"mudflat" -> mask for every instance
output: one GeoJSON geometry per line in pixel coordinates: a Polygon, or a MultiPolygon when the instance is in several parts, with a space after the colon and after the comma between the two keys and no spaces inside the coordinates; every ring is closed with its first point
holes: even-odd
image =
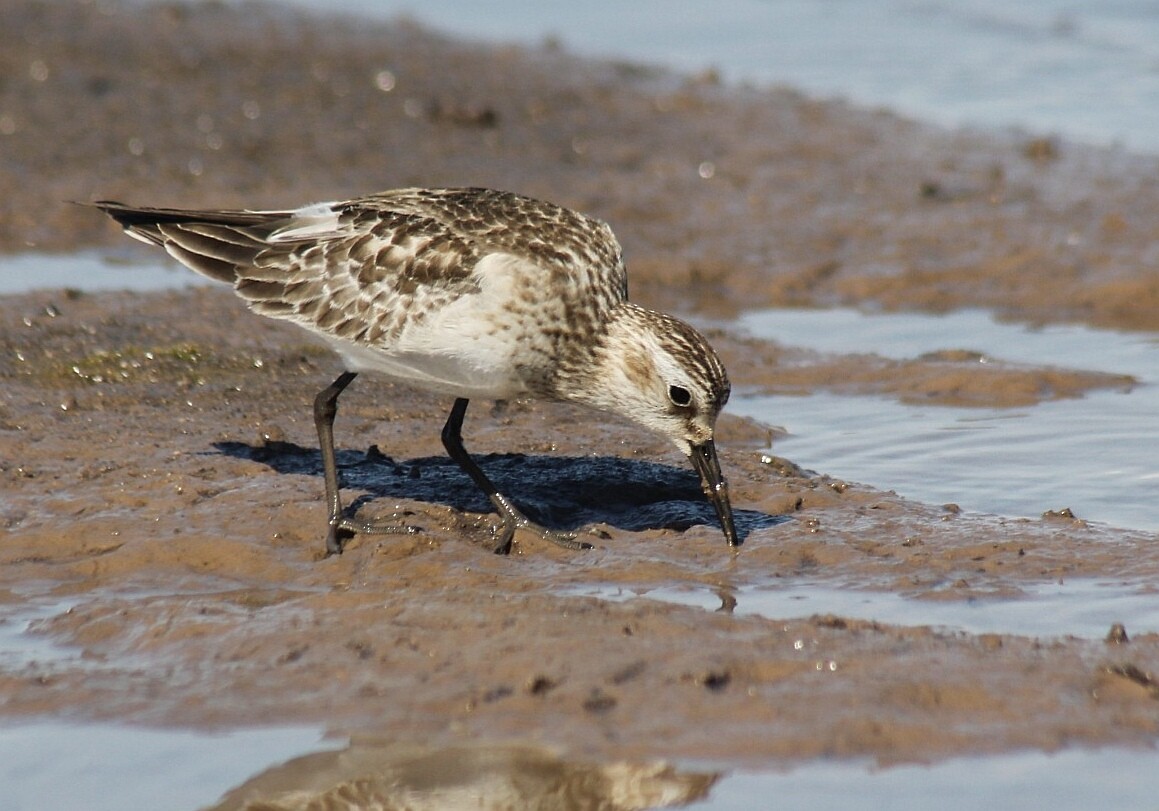
{"type": "MultiPolygon", "coordinates": [[[[1159,575],[1156,535],[1088,523],[1062,512],[1022,521],[923,504],[778,457],[772,428],[725,414],[719,440],[745,545],[729,551],[685,459],[658,439],[594,412],[540,403],[475,404],[463,437],[504,492],[547,523],[579,531],[596,549],[572,553],[517,534],[514,555],[494,556],[490,506],[443,453],[438,436],[449,401],[363,377],[344,395],[336,429],[344,477],[363,517],[397,515],[418,534],[357,537],[340,557],[322,557],[325,515],[311,400],[340,371],[338,361],[298,329],[250,315],[229,290],[196,289],[152,294],[39,291],[0,299],[0,604],[68,603],[33,631],[84,653],[73,665],[29,663],[0,673],[0,714],[211,727],[316,721],[338,732],[428,747],[529,742],[598,761],[658,759],[747,767],[819,757],[872,757],[885,764],[1022,748],[1153,743],[1159,727],[1159,636],[1139,633],[1106,641],[949,632],[919,626],[922,601],[1017,595],[1040,584],[1078,576],[1143,581],[1159,575]],[[915,598],[914,626],[896,627],[828,614],[793,621],[731,612],[739,589],[796,580],[894,591],[915,598]],[[719,594],[720,610],[611,596],[690,587],[719,594]]],[[[1154,331],[1159,325],[1154,242],[1159,200],[1155,160],[1029,136],[939,131],[880,112],[632,64],[580,60],[559,47],[488,48],[444,39],[411,24],[319,18],[268,6],[67,4],[6,1],[0,58],[0,249],[10,253],[98,250],[132,262],[143,256],[98,212],[63,201],[105,199],[157,205],[278,208],[408,185],[491,185],[549,199],[608,220],[624,244],[635,301],[717,323],[708,332],[737,387],[874,394],[952,404],[1023,405],[1131,382],[1094,372],[976,363],[950,353],[904,361],[814,353],[757,340],[728,326],[747,307],[852,305],[939,311],[984,306],[1011,318],[1154,331]]]]}

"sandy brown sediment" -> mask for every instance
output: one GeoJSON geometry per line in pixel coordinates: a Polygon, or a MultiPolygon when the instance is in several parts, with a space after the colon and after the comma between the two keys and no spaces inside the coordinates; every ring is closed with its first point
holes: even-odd
{"type": "MultiPolygon", "coordinates": [[[[494,557],[487,504],[444,457],[437,435],[448,406],[442,399],[361,378],[343,399],[337,435],[349,485],[366,515],[397,512],[421,534],[356,540],[342,557],[321,560],[322,489],[309,401],[338,371],[337,362],[295,329],[251,316],[226,290],[142,294],[37,293],[0,300],[0,594],[5,610],[48,597],[74,605],[39,622],[35,631],[83,652],[78,663],[35,663],[0,674],[0,712],[196,725],[317,721],[333,728],[434,744],[468,740],[540,740],[589,757],[681,757],[749,765],[826,755],[918,760],[1023,747],[1154,743],[1159,717],[1154,684],[1159,638],[1136,634],[1127,645],[899,628],[833,617],[785,621],[645,601],[607,602],[589,595],[596,588],[697,587],[728,596],[748,584],[819,580],[940,600],[1008,594],[1062,578],[1153,579],[1159,572],[1154,536],[1055,517],[1029,521],[970,515],[796,468],[769,453],[767,427],[727,417],[720,438],[746,545],[730,554],[684,461],[662,442],[600,415],[546,404],[472,405],[465,437],[515,499],[567,526],[594,527],[595,551],[575,555],[522,538],[512,558],[494,557]]],[[[638,301],[722,319],[754,305],[851,303],[944,310],[978,305],[1030,320],[1071,320],[1139,330],[1156,327],[1153,232],[1159,201],[1153,160],[1071,146],[1029,151],[1020,137],[941,133],[881,113],[627,65],[585,62],[554,49],[484,48],[442,40],[412,26],[322,21],[258,7],[164,5],[128,13],[116,6],[7,2],[0,53],[0,183],[21,193],[0,196],[0,245],[9,250],[123,249],[124,237],[94,212],[59,201],[110,197],[157,204],[281,206],[411,184],[492,184],[554,199],[609,219],[625,242],[638,301]]],[[[904,361],[822,356],[721,331],[712,333],[737,385],[792,391],[824,387],[959,404],[1021,404],[1131,382],[1105,374],[978,364],[953,353],[904,361]]]]}
{"type": "Polygon", "coordinates": [[[484,48],[445,40],[414,27],[305,17],[283,9],[173,4],[137,7],[7,0],[1,43],[6,80],[0,87],[0,183],[15,193],[0,199],[0,246],[13,250],[122,245],[114,229],[64,200],[101,198],[189,206],[284,206],[408,185],[492,185],[543,196],[609,219],[626,245],[637,294],[669,307],[720,313],[764,305],[845,303],[940,310],[979,305],[1034,321],[1078,320],[1114,327],[1153,329],[1158,323],[1155,240],[1159,195],[1157,160],[1026,136],[941,132],[881,112],[807,99],[785,89],[747,89],[721,85],[711,73],[693,79],[627,63],[587,62],[556,49],[484,48]]]}
{"type": "Polygon", "coordinates": [[[1159,638],[1143,635],[1126,645],[935,632],[826,617],[788,622],[650,602],[609,603],[589,595],[596,587],[639,591],[676,586],[713,590],[723,603],[748,583],[828,581],[938,599],[1020,594],[1026,587],[1073,577],[1154,578],[1159,572],[1153,537],[1064,519],[1012,520],[967,515],[796,469],[759,452],[760,429],[738,422],[723,427],[724,459],[746,544],[735,556],[726,548],[691,473],[677,454],[633,428],[578,409],[524,402],[469,415],[468,438],[506,492],[565,527],[595,521],[592,551],[576,554],[522,538],[513,557],[496,557],[488,506],[443,456],[436,433],[448,403],[404,388],[360,380],[345,397],[337,432],[351,497],[369,495],[363,515],[397,512],[419,535],[358,538],[341,557],[322,560],[320,474],[308,403],[338,367],[291,327],[251,317],[227,291],[159,294],[32,295],[4,301],[1,335],[24,359],[5,358],[2,578],[11,600],[50,599],[74,606],[37,624],[36,632],[84,651],[78,666],[31,665],[0,676],[5,714],[67,714],[169,724],[226,725],[310,720],[336,729],[441,744],[466,739],[530,739],[594,757],[684,757],[753,765],[774,758],[867,755],[887,762],[1069,743],[1141,743],[1154,739],[1159,713],[1151,688],[1122,673],[1152,672],[1159,661],[1159,638]]]}

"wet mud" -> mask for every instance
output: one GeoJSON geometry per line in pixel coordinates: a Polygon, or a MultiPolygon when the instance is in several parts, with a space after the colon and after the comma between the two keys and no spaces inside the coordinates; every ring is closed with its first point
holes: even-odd
{"type": "MultiPolygon", "coordinates": [[[[869,757],[885,763],[1068,745],[1153,744],[1159,731],[1159,636],[1128,633],[1129,642],[968,634],[921,627],[921,600],[967,600],[1080,576],[1145,582],[1159,576],[1154,533],[1119,530],[1061,512],[1019,521],[916,502],[778,457],[774,428],[725,414],[719,440],[744,546],[729,551],[685,459],[661,441],[604,415],[544,403],[471,404],[463,438],[501,489],[546,525],[577,531],[596,548],[576,554],[518,534],[512,556],[494,556],[494,515],[438,443],[449,401],[361,376],[343,397],[336,430],[346,497],[364,517],[394,517],[419,533],[357,537],[341,556],[324,558],[321,468],[309,404],[340,371],[337,360],[296,329],[251,315],[226,289],[144,294],[42,291],[0,299],[0,612],[46,607],[30,631],[76,654],[0,671],[0,714],[214,727],[312,721],[367,741],[383,772],[421,773],[444,747],[483,745],[494,759],[543,761],[564,752],[579,783],[604,780],[613,760],[679,785],[689,799],[708,789],[711,774],[647,771],[658,759],[752,767],[815,757],[869,757]],[[816,580],[914,596],[914,627],[895,627],[829,615],[790,621],[731,613],[738,588],[816,580]],[[718,592],[722,610],[582,595],[594,584],[635,592],[690,584],[718,592]]],[[[0,60],[0,184],[21,192],[0,196],[0,247],[10,252],[98,249],[133,259],[141,254],[94,211],[60,202],[114,197],[140,204],[282,206],[412,184],[495,185],[549,198],[610,220],[626,247],[635,300],[704,319],[738,389],[792,393],[825,389],[955,405],[1018,406],[1136,381],[1088,371],[977,363],[968,348],[904,360],[811,353],[739,335],[728,319],[748,306],[845,304],[934,310],[988,306],[1016,319],[1155,329],[1154,241],[1159,199],[1155,160],[1061,144],[1036,150],[1028,136],[939,132],[875,111],[626,64],[584,62],[559,49],[484,48],[445,40],[412,26],[311,18],[261,6],[5,3],[0,60]]]]}

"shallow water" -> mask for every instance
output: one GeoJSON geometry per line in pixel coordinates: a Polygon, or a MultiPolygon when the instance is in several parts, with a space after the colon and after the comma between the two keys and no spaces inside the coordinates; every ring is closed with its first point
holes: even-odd
{"type": "Polygon", "coordinates": [[[1079,4],[1060,0],[1036,0],[1015,4],[993,0],[726,0],[710,4],[684,4],[677,15],[665,0],[644,0],[629,4],[603,0],[566,4],[539,4],[510,0],[483,4],[446,0],[292,0],[308,8],[386,17],[402,13],[460,37],[537,45],[548,37],[560,37],[567,47],[584,54],[648,61],[688,71],[716,68],[729,80],[785,83],[812,94],[847,97],[860,104],[881,105],[905,114],[948,126],[1019,127],[1096,144],[1119,143],[1138,151],[1159,152],[1159,15],[1147,0],[1079,4]]]}
{"type": "Polygon", "coordinates": [[[66,612],[71,608],[73,602],[21,595],[19,604],[0,604],[0,672],[16,672],[28,666],[35,665],[38,670],[51,670],[53,665],[75,666],[80,658],[79,654],[35,632],[35,626],[42,621],[66,612]]]}
{"type": "MultiPolygon", "coordinates": [[[[323,741],[321,730],[309,727],[277,727],[214,733],[148,729],[110,725],[65,725],[45,722],[0,727],[0,775],[6,811],[47,811],[73,807],[94,811],[147,808],[151,811],[191,811],[213,804],[227,791],[291,758],[341,749],[343,741],[323,741]]],[[[706,797],[689,805],[649,805],[718,811],[767,807],[769,797],[776,797],[776,809],[810,809],[836,807],[928,809],[936,797],[937,808],[973,809],[990,805],[1031,809],[1150,808],[1159,794],[1159,756],[1153,751],[1109,750],[1068,750],[1052,754],[1033,752],[951,760],[930,766],[910,765],[882,768],[860,762],[813,762],[778,772],[735,772],[722,774],[708,789],[706,797]]],[[[545,753],[522,774],[504,762],[489,773],[477,770],[478,763],[442,771],[433,782],[428,771],[422,785],[398,786],[388,761],[380,772],[370,767],[354,774],[371,778],[384,775],[414,807],[446,808],[450,797],[470,803],[453,807],[493,808],[510,799],[511,785],[539,781],[552,755],[545,753]]],[[[307,757],[278,780],[280,790],[290,790],[296,777],[302,788],[327,786],[307,757]]],[[[712,774],[701,768],[672,770],[668,796],[679,796],[681,784],[704,785],[712,774]]],[[[617,764],[609,771],[630,778],[634,764],[617,764]]],[[[594,804],[564,804],[551,806],[579,811],[594,804]]],[[[656,769],[642,763],[641,772],[652,773],[656,769]]],[[[445,766],[437,751],[430,758],[445,766]]]]}
{"type": "Polygon", "coordinates": [[[998,322],[982,311],[964,311],[942,316],[891,313],[873,315],[845,309],[828,310],[777,310],[743,315],[739,324],[754,335],[783,344],[836,353],[873,353],[892,358],[911,358],[940,350],[970,350],[980,353],[980,364],[993,360],[1132,375],[1140,382],[1128,391],[1100,390],[1082,397],[1017,408],[963,408],[904,404],[892,399],[819,393],[808,396],[747,396],[739,390],[728,409],[786,429],[788,435],[775,441],[774,451],[806,468],[931,503],[955,503],[970,511],[1035,518],[1048,510],[1069,508],[1080,518],[1126,528],[1156,529],[1159,519],[1154,506],[1159,490],[1159,461],[1150,442],[1159,403],[1159,340],[1153,336],[1062,325],[1036,328],[998,322]]]}
{"type": "Polygon", "coordinates": [[[181,730],[156,730],[126,726],[42,721],[0,726],[0,783],[5,811],[57,811],[63,808],[88,811],[124,811],[128,809],[148,809],[152,811],[190,811],[214,803],[225,791],[259,771],[302,752],[322,748],[323,731],[317,727],[301,726],[227,731],[210,733],[181,730]]]}
{"type": "Polygon", "coordinates": [[[167,265],[155,262],[143,263],[95,253],[74,254],[36,254],[0,255],[0,294],[15,294],[44,289],[66,289],[90,292],[125,290],[144,292],[173,289],[210,284],[207,280],[174,264],[167,265]]]}
{"type": "Polygon", "coordinates": [[[960,600],[915,600],[897,593],[846,589],[822,582],[754,586],[724,593],[714,589],[676,587],[638,591],[616,586],[577,590],[581,594],[612,600],[651,599],[717,611],[727,597],[732,613],[760,615],[767,618],[789,620],[829,614],[899,626],[929,626],[951,632],[1011,634],[1041,638],[1071,637],[1103,640],[1113,624],[1122,623],[1130,635],[1159,632],[1159,594],[1152,586],[1087,579],[1079,579],[1022,586],[1023,596],[1017,598],[1001,597],[960,600]]]}
{"type": "Polygon", "coordinates": [[[886,808],[902,811],[933,808],[946,809],[1012,808],[1063,811],[1104,807],[1145,809],[1156,808],[1159,789],[1159,756],[1153,751],[1071,750],[1050,754],[1031,752],[989,757],[957,759],[929,766],[913,765],[881,769],[838,762],[814,762],[781,774],[736,773],[718,783],[707,802],[694,804],[688,809],[723,811],[769,807],[784,811],[827,808],[886,808]]]}

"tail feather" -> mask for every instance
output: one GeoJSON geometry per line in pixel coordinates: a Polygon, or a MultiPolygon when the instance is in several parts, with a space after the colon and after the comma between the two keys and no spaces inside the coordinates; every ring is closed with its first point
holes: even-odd
{"type": "Polygon", "coordinates": [[[241,269],[237,264],[228,262],[187,249],[177,241],[168,241],[162,244],[168,254],[182,264],[200,274],[217,281],[235,284],[241,269]]]}
{"type": "Polygon", "coordinates": [[[164,224],[157,226],[157,230],[164,239],[166,244],[176,244],[188,252],[233,265],[251,265],[257,254],[266,247],[262,241],[231,228],[218,225],[205,225],[198,223],[187,224],[164,224]]]}
{"type": "Polygon", "coordinates": [[[117,221],[129,235],[147,243],[161,246],[178,261],[198,273],[218,281],[234,284],[242,270],[253,265],[259,253],[268,247],[266,240],[272,231],[285,224],[289,216],[288,212],[202,211],[128,206],[114,201],[99,201],[92,204],[117,221]]]}

